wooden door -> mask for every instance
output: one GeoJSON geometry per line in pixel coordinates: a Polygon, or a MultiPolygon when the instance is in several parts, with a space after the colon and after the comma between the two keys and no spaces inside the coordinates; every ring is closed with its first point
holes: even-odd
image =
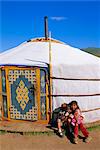
{"type": "Polygon", "coordinates": [[[36,69],[9,69],[8,74],[9,85],[10,91],[10,118],[12,119],[27,120],[31,120],[33,121],[38,120],[38,103],[36,95],[37,89],[37,78],[36,69]]]}

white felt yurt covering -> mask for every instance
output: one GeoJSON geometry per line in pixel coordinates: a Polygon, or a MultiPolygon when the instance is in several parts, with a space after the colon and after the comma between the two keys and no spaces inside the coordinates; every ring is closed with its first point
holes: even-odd
{"type": "MultiPolygon", "coordinates": [[[[52,68],[52,74],[53,80],[52,84],[53,88],[53,110],[58,107],[64,102],[68,103],[73,100],[74,100],[78,101],[80,108],[84,111],[85,117],[85,122],[92,122],[100,120],[100,67],[100,59],[92,55],[82,51],[79,49],[70,46],[64,43],[51,41],[51,45],[52,55],[51,54],[52,68]]],[[[32,41],[28,42],[25,42],[18,46],[14,48],[4,52],[0,54],[0,66],[9,65],[35,66],[48,67],[49,61],[49,42],[42,41],[38,41],[30,42],[32,41]]]]}

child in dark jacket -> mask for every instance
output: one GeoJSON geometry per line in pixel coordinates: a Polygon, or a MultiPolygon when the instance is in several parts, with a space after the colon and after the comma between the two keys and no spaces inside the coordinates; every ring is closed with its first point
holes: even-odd
{"type": "Polygon", "coordinates": [[[69,109],[69,108],[67,104],[65,103],[64,102],[61,106],[60,112],[58,114],[57,125],[58,123],[58,132],[61,137],[63,137],[62,129],[62,125],[63,126],[66,121],[67,123],[67,119],[69,115],[69,111],[68,113],[69,109]]]}

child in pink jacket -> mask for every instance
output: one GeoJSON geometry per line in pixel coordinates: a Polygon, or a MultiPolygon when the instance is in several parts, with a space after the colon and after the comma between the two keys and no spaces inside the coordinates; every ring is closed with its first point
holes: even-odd
{"type": "Polygon", "coordinates": [[[74,143],[77,144],[78,143],[77,139],[78,135],[78,133],[79,127],[81,131],[85,137],[85,142],[89,142],[91,138],[89,137],[89,133],[85,127],[84,128],[83,122],[83,118],[84,118],[81,113],[81,111],[78,105],[77,101],[72,101],[70,104],[71,114],[70,115],[71,119],[71,123],[74,127],[74,135],[75,139],[74,137],[74,143]]]}

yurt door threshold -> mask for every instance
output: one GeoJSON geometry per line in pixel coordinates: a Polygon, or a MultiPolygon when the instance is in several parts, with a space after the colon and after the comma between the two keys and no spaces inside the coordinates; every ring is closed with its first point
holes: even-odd
{"type": "MultiPolygon", "coordinates": [[[[47,114],[48,106],[48,96],[47,98],[48,91],[48,87],[46,82],[46,78],[47,74],[45,70],[45,69],[36,68],[36,67],[31,68],[13,67],[4,67],[4,69],[1,69],[1,75],[6,81],[6,102],[5,100],[5,96],[2,96],[3,108],[3,116],[4,118],[8,118],[8,120],[22,120],[42,122],[48,122],[48,112],[47,114]],[[6,105],[7,108],[6,108],[5,107],[5,103],[6,105]],[[5,108],[6,110],[5,112],[5,108]]],[[[2,79],[2,81],[2,88],[4,84],[2,79]]],[[[3,94],[3,91],[2,92],[3,94]]]]}

